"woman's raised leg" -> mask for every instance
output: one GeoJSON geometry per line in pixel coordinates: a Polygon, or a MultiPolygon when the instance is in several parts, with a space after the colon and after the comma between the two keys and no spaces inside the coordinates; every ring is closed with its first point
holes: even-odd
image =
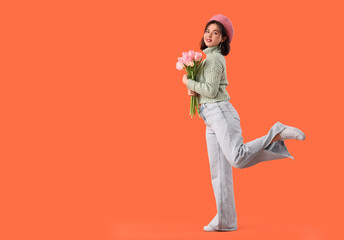
{"type": "Polygon", "coordinates": [[[267,134],[250,142],[244,143],[243,140],[239,115],[230,102],[223,101],[212,105],[211,107],[204,109],[203,114],[205,120],[208,127],[214,132],[221,149],[224,155],[231,165],[236,168],[246,168],[264,161],[286,158],[288,157],[294,159],[287,150],[283,140],[276,141],[272,142],[276,135],[282,132],[287,126],[279,122],[277,122],[272,126],[267,134]]]}

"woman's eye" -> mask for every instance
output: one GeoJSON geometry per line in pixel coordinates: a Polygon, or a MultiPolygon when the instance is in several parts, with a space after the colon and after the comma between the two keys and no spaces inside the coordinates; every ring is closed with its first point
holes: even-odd
{"type": "MultiPolygon", "coordinates": [[[[208,29],[207,31],[206,29],[206,33],[209,33],[208,29]]],[[[215,32],[213,33],[217,34],[219,33],[215,32]]]]}

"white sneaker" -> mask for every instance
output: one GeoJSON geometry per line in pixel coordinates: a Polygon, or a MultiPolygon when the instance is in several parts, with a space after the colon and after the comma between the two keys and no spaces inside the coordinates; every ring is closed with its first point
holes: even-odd
{"type": "Polygon", "coordinates": [[[280,133],[281,139],[281,140],[290,139],[305,140],[305,135],[300,129],[293,127],[288,126],[280,133]]]}
{"type": "Polygon", "coordinates": [[[209,226],[204,226],[203,229],[205,231],[210,232],[217,231],[209,226]]]}

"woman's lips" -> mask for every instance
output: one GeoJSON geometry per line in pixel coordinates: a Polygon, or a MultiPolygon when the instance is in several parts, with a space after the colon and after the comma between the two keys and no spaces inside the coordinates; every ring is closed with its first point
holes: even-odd
{"type": "Polygon", "coordinates": [[[207,42],[211,42],[213,40],[209,39],[206,39],[207,42]]]}

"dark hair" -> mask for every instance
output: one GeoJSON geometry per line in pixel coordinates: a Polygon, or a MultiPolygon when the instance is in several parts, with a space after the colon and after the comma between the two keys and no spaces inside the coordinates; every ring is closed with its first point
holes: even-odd
{"type": "MultiPolygon", "coordinates": [[[[202,33],[204,33],[209,25],[214,23],[218,25],[220,29],[220,35],[221,33],[222,37],[226,37],[226,40],[223,42],[219,44],[221,50],[221,54],[225,56],[226,56],[229,54],[230,50],[229,36],[228,36],[224,27],[221,23],[215,20],[211,20],[213,21],[209,21],[205,27],[204,32],[202,33]]],[[[205,43],[204,41],[204,37],[203,35],[200,44],[200,49],[203,50],[207,48],[208,48],[205,43]]]]}

